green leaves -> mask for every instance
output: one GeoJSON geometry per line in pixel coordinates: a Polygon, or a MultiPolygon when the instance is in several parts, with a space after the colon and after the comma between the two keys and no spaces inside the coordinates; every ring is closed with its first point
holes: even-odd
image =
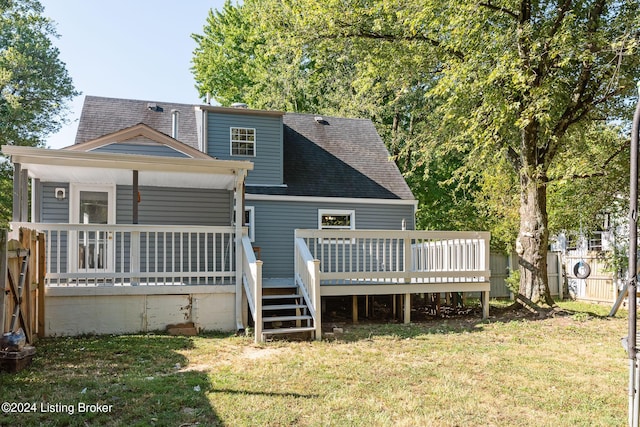
{"type": "Polygon", "coordinates": [[[79,94],[74,88],[63,63],[59,60],[59,50],[53,46],[52,40],[57,36],[53,23],[42,15],[43,8],[37,0],[14,0],[1,3],[0,14],[0,144],[27,145],[41,145],[45,136],[59,129],[64,120],[64,105],[66,101],[79,94]]]}
{"type": "MultiPolygon", "coordinates": [[[[629,129],[610,126],[630,119],[629,97],[635,96],[635,81],[640,80],[640,57],[637,53],[640,30],[635,0],[538,1],[518,0],[496,1],[454,0],[329,0],[320,3],[307,0],[247,0],[240,6],[225,6],[221,16],[208,23],[224,35],[212,68],[196,75],[203,88],[219,94],[219,101],[228,103],[234,90],[253,107],[372,118],[421,204],[417,222],[426,228],[490,228],[498,247],[512,247],[519,225],[520,176],[529,175],[525,181],[548,189],[550,224],[552,234],[570,224],[569,217],[580,212],[595,212],[623,195],[624,170],[617,159],[624,159],[624,150],[614,160],[606,161],[613,152],[621,150],[629,129]],[[235,75],[237,82],[219,80],[225,75],[235,75]]],[[[211,48],[202,42],[195,60],[211,48]]]]}

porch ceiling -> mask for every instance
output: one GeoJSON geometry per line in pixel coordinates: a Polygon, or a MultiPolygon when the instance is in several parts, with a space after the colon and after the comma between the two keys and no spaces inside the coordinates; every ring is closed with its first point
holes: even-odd
{"type": "Polygon", "coordinates": [[[51,182],[77,182],[86,183],[132,185],[132,170],[139,170],[139,185],[167,187],[207,188],[231,190],[235,187],[237,173],[253,169],[253,163],[245,161],[233,161],[214,159],[171,158],[167,157],[108,153],[80,152],[11,146],[2,146],[2,153],[10,155],[13,163],[20,163],[23,169],[28,169],[30,177],[51,182]]]}

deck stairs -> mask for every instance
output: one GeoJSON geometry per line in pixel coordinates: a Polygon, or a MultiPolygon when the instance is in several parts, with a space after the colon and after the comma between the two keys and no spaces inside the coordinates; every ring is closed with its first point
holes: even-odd
{"type": "Polygon", "coordinates": [[[313,317],[310,312],[304,297],[298,286],[292,283],[283,283],[271,284],[263,283],[262,310],[262,316],[263,324],[262,333],[265,340],[276,335],[286,337],[301,337],[308,338],[315,330],[313,317]]]}

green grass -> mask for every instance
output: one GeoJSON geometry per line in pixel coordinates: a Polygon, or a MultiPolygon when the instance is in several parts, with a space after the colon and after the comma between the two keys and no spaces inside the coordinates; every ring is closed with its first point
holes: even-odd
{"type": "Polygon", "coordinates": [[[38,412],[27,414],[0,414],[0,425],[49,426],[121,425],[327,426],[620,426],[626,424],[628,363],[619,339],[627,334],[626,312],[612,319],[605,316],[610,307],[563,302],[564,315],[538,320],[499,314],[482,323],[475,316],[405,325],[375,324],[345,325],[345,333],[328,342],[273,342],[256,346],[250,338],[217,333],[198,337],[173,337],[161,335],[113,336],[44,339],[37,343],[37,356],[30,368],[17,374],[0,373],[0,402],[36,402],[38,412]],[[76,408],[80,403],[112,405],[110,414],[40,412],[42,402],[76,408]]]}

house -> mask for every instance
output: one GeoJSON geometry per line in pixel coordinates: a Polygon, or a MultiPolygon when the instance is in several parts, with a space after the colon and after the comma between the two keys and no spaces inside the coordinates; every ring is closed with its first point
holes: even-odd
{"type": "Polygon", "coordinates": [[[322,296],[357,295],[391,294],[403,296],[405,322],[410,319],[411,293],[458,291],[481,291],[487,316],[488,280],[488,233],[413,232],[416,201],[370,120],[252,110],[243,105],[228,107],[152,102],[87,96],[74,145],[58,150],[6,146],[2,148],[15,165],[13,228],[32,227],[45,232],[47,243],[46,334],[110,333],[162,329],[168,324],[191,321],[200,329],[242,330],[253,320],[257,340],[291,326],[290,331],[310,331],[320,337],[322,296]],[[27,200],[29,182],[32,190],[31,209],[27,200]]]}

